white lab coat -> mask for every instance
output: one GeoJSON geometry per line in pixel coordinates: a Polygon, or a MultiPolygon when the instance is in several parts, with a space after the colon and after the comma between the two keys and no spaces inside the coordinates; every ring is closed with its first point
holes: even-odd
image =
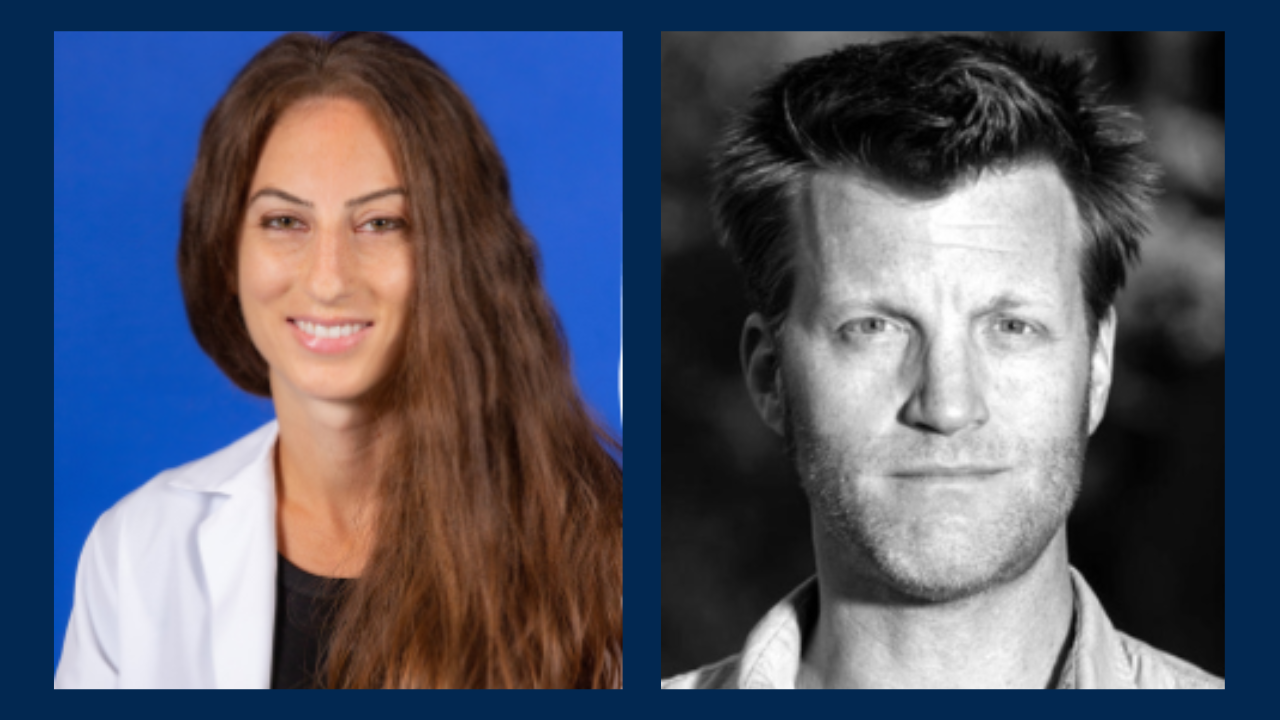
{"type": "Polygon", "coordinates": [[[207,457],[158,475],[102,515],[85,543],[77,573],[74,603],[54,688],[269,688],[274,626],[277,556],[273,452],[279,428],[274,420],[231,445],[207,457]]]}

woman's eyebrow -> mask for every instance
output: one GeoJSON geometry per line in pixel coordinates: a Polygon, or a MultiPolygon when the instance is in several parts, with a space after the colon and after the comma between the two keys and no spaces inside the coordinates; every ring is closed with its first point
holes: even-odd
{"type": "MultiPolygon", "coordinates": [[[[248,204],[252,205],[258,198],[266,196],[273,196],[308,208],[313,207],[313,203],[299,198],[276,188],[268,187],[260,190],[251,197],[248,204]]],[[[406,194],[404,189],[400,187],[379,190],[354,199],[349,200],[344,204],[348,208],[352,208],[379,198],[395,194],[406,194]]]]}
{"type": "Polygon", "coordinates": [[[252,205],[258,198],[266,196],[274,196],[289,202],[306,207],[312,207],[313,203],[298,198],[281,190],[274,188],[268,187],[260,190],[253,195],[249,200],[248,205],[252,205]]]}
{"type": "Polygon", "coordinates": [[[355,207],[379,198],[395,194],[405,195],[405,190],[400,187],[394,187],[381,190],[347,201],[344,205],[349,208],[355,207]]]}

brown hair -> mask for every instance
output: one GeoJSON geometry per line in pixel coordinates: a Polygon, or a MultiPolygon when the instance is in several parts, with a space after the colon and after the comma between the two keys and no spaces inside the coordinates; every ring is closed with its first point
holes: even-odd
{"type": "Polygon", "coordinates": [[[607,450],[622,448],[588,412],[574,382],[559,321],[540,283],[538,250],[512,208],[506,169],[493,141],[468,100],[439,67],[414,47],[383,33],[342,33],[323,38],[295,32],[281,37],[255,55],[207,118],[183,207],[179,268],[189,321],[200,346],[237,385],[254,395],[270,395],[267,364],[250,340],[234,289],[238,236],[257,159],[276,120],[291,104],[318,96],[343,96],[362,102],[384,126],[405,187],[417,276],[401,358],[375,397],[379,427],[379,506],[373,552],[361,577],[349,585],[336,614],[321,683],[335,688],[486,687],[618,688],[622,681],[622,470],[607,450]]]}

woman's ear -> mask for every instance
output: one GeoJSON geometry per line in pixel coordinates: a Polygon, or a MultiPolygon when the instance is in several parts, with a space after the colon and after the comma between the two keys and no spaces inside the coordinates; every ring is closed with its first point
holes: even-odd
{"type": "Polygon", "coordinates": [[[785,399],[782,389],[780,348],[769,325],[759,313],[753,313],[744,324],[740,344],[740,358],[748,390],[754,405],[764,422],[779,435],[784,435],[785,399]]]}

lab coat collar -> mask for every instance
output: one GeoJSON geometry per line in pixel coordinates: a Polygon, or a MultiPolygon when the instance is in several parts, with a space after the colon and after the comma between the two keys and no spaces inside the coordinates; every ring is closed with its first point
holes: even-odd
{"type": "Polygon", "coordinates": [[[198,546],[211,615],[211,639],[216,686],[220,688],[269,688],[270,681],[275,613],[277,557],[274,449],[278,433],[277,421],[272,422],[200,463],[199,472],[181,472],[169,483],[172,487],[219,496],[211,499],[212,508],[198,529],[198,546]]]}
{"type": "Polygon", "coordinates": [[[256,490],[268,490],[274,495],[274,478],[273,451],[278,435],[278,422],[273,420],[214,454],[172,470],[175,476],[168,484],[172,487],[200,492],[232,495],[243,489],[256,490]]]}

